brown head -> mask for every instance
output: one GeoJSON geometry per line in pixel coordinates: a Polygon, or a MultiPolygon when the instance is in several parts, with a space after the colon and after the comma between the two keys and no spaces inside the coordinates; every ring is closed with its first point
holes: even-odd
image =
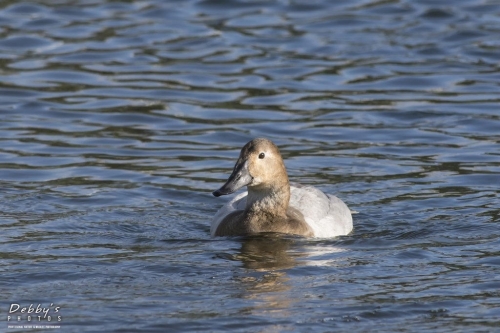
{"type": "Polygon", "coordinates": [[[223,195],[230,194],[236,191],[243,186],[248,186],[249,190],[258,191],[272,191],[285,186],[289,186],[286,169],[278,148],[274,143],[267,139],[261,138],[256,138],[245,145],[241,151],[232,173],[226,183],[219,189],[213,192],[213,195],[217,197],[223,195]]]}

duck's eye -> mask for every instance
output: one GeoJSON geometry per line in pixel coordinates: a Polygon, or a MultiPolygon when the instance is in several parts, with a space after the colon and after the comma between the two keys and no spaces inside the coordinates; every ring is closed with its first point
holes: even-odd
{"type": "Polygon", "coordinates": [[[265,155],[264,153],[260,153],[259,155],[259,159],[262,159],[266,156],[265,155]]]}

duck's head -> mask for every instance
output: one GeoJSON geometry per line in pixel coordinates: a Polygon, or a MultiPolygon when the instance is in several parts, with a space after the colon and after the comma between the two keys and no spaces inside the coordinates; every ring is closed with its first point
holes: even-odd
{"type": "Polygon", "coordinates": [[[278,148],[272,141],[262,138],[256,138],[245,145],[241,151],[232,173],[225,184],[219,189],[213,192],[214,196],[218,197],[222,195],[230,194],[247,185],[251,190],[265,190],[288,183],[288,178],[284,164],[278,148]]]}

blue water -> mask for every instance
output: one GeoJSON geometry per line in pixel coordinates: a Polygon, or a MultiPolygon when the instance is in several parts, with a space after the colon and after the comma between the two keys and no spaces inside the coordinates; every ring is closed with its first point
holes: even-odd
{"type": "Polygon", "coordinates": [[[158,1],[38,1],[26,2],[7,1],[0,4],[0,312],[0,332],[110,332],[492,332],[500,330],[500,144],[500,3],[494,0],[444,1],[158,1]],[[251,139],[263,135],[280,146],[291,181],[314,185],[341,198],[358,214],[354,216],[354,231],[348,236],[325,240],[286,237],[210,238],[210,219],[228,198],[215,198],[210,194],[227,180],[241,147],[251,139]],[[44,319],[28,313],[30,306],[49,309],[44,319]],[[20,311],[10,313],[14,303],[20,311]]]}

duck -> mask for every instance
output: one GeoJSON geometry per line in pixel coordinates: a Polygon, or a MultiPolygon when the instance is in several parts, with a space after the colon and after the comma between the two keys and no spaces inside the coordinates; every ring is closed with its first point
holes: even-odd
{"type": "Polygon", "coordinates": [[[247,191],[240,193],[219,209],[212,220],[210,231],[212,236],[246,236],[270,233],[291,235],[312,238],[329,238],[349,234],[353,229],[353,222],[351,211],[345,203],[337,197],[323,192],[312,186],[305,186],[295,183],[290,184],[284,161],[277,146],[271,140],[264,138],[255,138],[243,146],[231,174],[223,186],[211,193],[216,197],[232,194],[246,185],[247,191]]]}

